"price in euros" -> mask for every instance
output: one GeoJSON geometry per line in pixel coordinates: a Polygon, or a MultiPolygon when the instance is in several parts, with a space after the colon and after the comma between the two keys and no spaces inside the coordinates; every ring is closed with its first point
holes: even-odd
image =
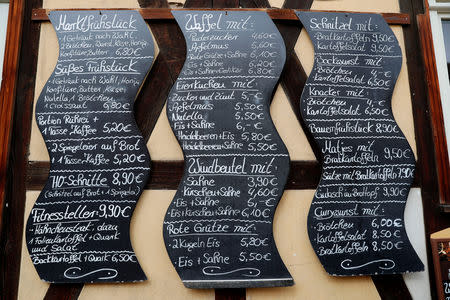
{"type": "Polygon", "coordinates": [[[126,218],[130,217],[131,207],[129,206],[121,207],[118,205],[111,204],[107,205],[102,203],[99,207],[100,214],[99,215],[100,218],[115,218],[122,217],[126,218]]]}
{"type": "Polygon", "coordinates": [[[275,61],[271,60],[270,61],[264,60],[251,60],[249,63],[249,67],[252,68],[274,68],[276,65],[275,61]]]}
{"type": "Polygon", "coordinates": [[[403,196],[407,196],[408,190],[410,190],[406,188],[394,187],[383,187],[383,196],[390,197],[396,197],[403,196]]]}
{"type": "Polygon", "coordinates": [[[277,38],[277,34],[273,33],[261,33],[256,32],[252,33],[251,37],[256,40],[261,39],[275,39],[277,38]]]}
{"type": "Polygon", "coordinates": [[[125,154],[115,154],[114,156],[113,163],[117,165],[121,165],[123,164],[139,162],[141,163],[145,162],[145,159],[146,155],[144,154],[139,155],[133,154],[123,153],[125,154]]]}
{"type": "Polygon", "coordinates": [[[255,247],[268,246],[268,240],[270,239],[266,238],[262,239],[257,237],[242,237],[241,240],[240,245],[243,247],[255,247]]]}
{"type": "Polygon", "coordinates": [[[374,107],[373,105],[369,104],[368,107],[365,108],[365,114],[370,116],[374,115],[378,115],[387,116],[389,115],[389,110],[386,108],[382,108],[374,107]]]}
{"type": "Polygon", "coordinates": [[[397,125],[392,124],[380,123],[376,123],[376,132],[379,133],[399,133],[399,130],[397,125]]]}
{"type": "Polygon", "coordinates": [[[388,227],[395,227],[400,228],[398,227],[403,227],[402,220],[403,219],[398,218],[394,219],[384,218],[382,218],[379,220],[376,218],[372,220],[371,225],[373,228],[388,227]]]}
{"type": "Polygon", "coordinates": [[[271,134],[266,134],[254,132],[245,132],[241,134],[241,138],[245,141],[250,141],[248,140],[255,141],[271,141],[271,134]]]}
{"type": "Polygon", "coordinates": [[[122,47],[121,47],[116,50],[115,53],[118,56],[139,56],[141,53],[141,48],[122,47]]]}
{"type": "Polygon", "coordinates": [[[243,262],[260,261],[271,261],[271,253],[267,253],[263,254],[255,252],[252,252],[248,253],[244,251],[245,252],[240,252],[239,257],[239,261],[243,262]]]}
{"type": "Polygon", "coordinates": [[[247,149],[250,151],[275,151],[279,148],[277,148],[277,144],[275,143],[272,144],[259,142],[260,143],[253,142],[248,144],[247,149]]]}
{"type": "Polygon", "coordinates": [[[108,101],[103,103],[103,108],[108,109],[119,110],[123,109],[124,110],[130,110],[130,104],[128,103],[123,103],[112,101],[108,101]]]}
{"type": "Polygon", "coordinates": [[[125,185],[129,185],[135,183],[142,183],[144,179],[144,173],[135,174],[132,172],[124,172],[118,173],[120,172],[117,172],[113,173],[113,184],[116,185],[120,186],[125,185]]]}
{"type": "Polygon", "coordinates": [[[395,160],[404,158],[408,158],[412,157],[412,154],[410,149],[403,150],[403,149],[392,147],[394,148],[389,147],[385,147],[384,150],[384,157],[387,159],[391,160],[395,160]]]}
{"type": "Polygon", "coordinates": [[[372,44],[370,48],[371,51],[377,53],[393,53],[395,48],[394,49],[394,45],[376,44],[372,44]]]}
{"type": "Polygon", "coordinates": [[[236,127],[237,130],[245,132],[247,127],[252,127],[256,129],[257,130],[261,130],[262,128],[262,122],[258,122],[253,124],[247,124],[243,122],[237,122],[236,127]]]}
{"type": "Polygon", "coordinates": [[[249,121],[258,120],[265,120],[264,113],[246,112],[243,113],[238,111],[238,112],[235,113],[235,119],[238,120],[245,120],[243,121],[251,120],[249,121]]]}
{"type": "Polygon", "coordinates": [[[255,196],[252,197],[247,200],[247,205],[250,207],[257,207],[259,203],[261,203],[267,207],[273,207],[275,202],[275,198],[270,198],[266,200],[255,200],[255,196]]]}
{"type": "Polygon", "coordinates": [[[383,241],[379,244],[375,241],[372,242],[372,247],[373,251],[382,251],[396,249],[396,250],[400,250],[404,247],[402,247],[403,242],[401,241],[395,242],[395,243],[391,241],[383,241]]]}
{"type": "Polygon", "coordinates": [[[276,48],[278,44],[278,43],[271,42],[267,41],[254,41],[253,43],[252,41],[251,48],[253,49],[257,49],[272,48],[276,48]]]}
{"type": "MultiPolygon", "coordinates": [[[[255,100],[262,100],[263,98],[263,96],[261,92],[252,93],[245,91],[243,91],[241,95],[242,100],[254,99],[255,100]]],[[[247,104],[251,105],[251,103],[249,103],[247,104]]],[[[246,106],[243,107],[246,109],[246,106]]],[[[240,103],[239,101],[238,103],[240,103]]],[[[254,103],[253,105],[255,105],[254,103]]],[[[236,107],[235,108],[236,110],[236,107]]]]}
{"type": "Polygon", "coordinates": [[[398,169],[398,173],[397,174],[398,178],[403,179],[413,178],[414,174],[414,169],[412,168],[403,167],[399,167],[398,169]]]}
{"type": "MultiPolygon", "coordinates": [[[[263,111],[264,107],[264,105],[263,104],[259,104],[247,103],[237,102],[234,107],[235,110],[248,110],[252,111],[256,110],[259,111],[263,111]]],[[[248,92],[243,92],[242,94],[242,98],[248,99],[248,95],[247,97],[248,92]]],[[[255,95],[261,95],[261,93],[257,93],[253,95],[255,96],[253,97],[258,97],[255,95]]],[[[260,98],[256,98],[258,99],[262,99],[262,97],[260,98]]]]}
{"type": "Polygon", "coordinates": [[[268,208],[264,209],[252,208],[246,208],[242,210],[241,214],[242,216],[247,218],[252,217],[261,218],[259,217],[268,218],[270,217],[270,209],[268,208]]]}
{"type": "Polygon", "coordinates": [[[250,196],[249,200],[252,200],[256,198],[257,197],[266,197],[270,196],[274,197],[278,196],[278,188],[271,188],[265,187],[262,187],[258,188],[249,188],[248,193],[249,197],[250,196]]]}
{"type": "Polygon", "coordinates": [[[137,261],[134,255],[130,254],[125,254],[121,253],[119,254],[115,253],[117,254],[112,254],[111,261],[114,262],[137,262],[137,261]]]}
{"type": "Polygon", "coordinates": [[[372,231],[372,237],[373,239],[386,238],[392,238],[390,237],[400,238],[400,230],[396,230],[392,231],[384,229],[383,229],[379,231],[375,230],[372,231]]]}
{"type": "Polygon", "coordinates": [[[248,70],[248,74],[253,75],[274,75],[275,71],[274,69],[264,68],[249,68],[248,70]]]}
{"type": "Polygon", "coordinates": [[[278,180],[277,178],[259,177],[260,176],[256,177],[253,176],[248,178],[248,183],[247,183],[249,187],[266,187],[270,185],[273,186],[277,186],[278,184],[278,180]]]}
{"type": "Polygon", "coordinates": [[[372,33],[372,42],[377,43],[392,43],[396,41],[394,35],[390,35],[382,33],[372,33]]]}
{"type": "Polygon", "coordinates": [[[250,58],[254,59],[255,58],[272,58],[277,57],[277,51],[273,51],[263,50],[264,51],[257,50],[253,50],[250,54],[250,58]]]}

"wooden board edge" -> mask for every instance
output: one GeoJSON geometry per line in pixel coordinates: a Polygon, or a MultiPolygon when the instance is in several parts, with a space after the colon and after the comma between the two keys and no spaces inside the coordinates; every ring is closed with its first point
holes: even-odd
{"type": "MultiPolygon", "coordinates": [[[[201,10],[243,11],[266,11],[273,20],[291,20],[298,21],[295,11],[331,12],[354,13],[350,11],[338,11],[318,10],[288,9],[242,8],[225,8],[221,9],[217,8],[201,8],[201,10]]],[[[153,20],[173,19],[172,10],[200,10],[197,8],[183,8],[179,9],[161,8],[142,8],[135,10],[139,11],[143,18],[148,20],[155,19],[153,20]]],[[[388,24],[395,25],[406,25],[410,24],[410,17],[408,14],[400,13],[381,13],[388,24]]],[[[48,14],[54,10],[48,9],[33,9],[32,16],[32,20],[37,21],[48,21],[48,14]]],[[[88,9],[75,9],[78,10],[110,10],[112,9],[90,8],[88,9]]],[[[124,8],[115,8],[115,10],[124,10],[124,8]]],[[[372,12],[360,12],[364,13],[375,14],[372,12]]],[[[65,9],[68,10],[76,10],[74,9],[65,9]]]]}

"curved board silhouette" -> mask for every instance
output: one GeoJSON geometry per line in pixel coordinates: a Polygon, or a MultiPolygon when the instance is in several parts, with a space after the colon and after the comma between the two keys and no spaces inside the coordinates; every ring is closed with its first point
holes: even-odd
{"type": "Polygon", "coordinates": [[[152,64],[154,53],[153,39],[146,24],[137,11],[52,11],[49,17],[56,32],[59,44],[59,57],[55,68],[43,89],[36,103],[36,120],[50,155],[51,164],[48,181],[33,207],[26,226],[26,240],[31,259],[41,279],[53,283],[141,281],[147,279],[132,248],[129,229],[131,216],[149,175],[150,159],[145,142],[135,122],[133,111],[133,101],[152,64]]]}
{"type": "Polygon", "coordinates": [[[169,94],[167,112],[171,126],[184,152],[185,166],[183,177],[175,197],[169,207],[164,221],[163,234],[169,256],[185,286],[191,288],[211,288],[281,286],[292,285],[293,281],[279,255],[273,238],[272,223],[276,207],[281,197],[289,170],[289,158],[287,150],[276,131],[269,114],[269,107],[272,93],[281,73],[285,60],[285,47],[281,36],[266,12],[206,11],[172,11],[184,35],[187,46],[187,58],[180,75],[169,94]]]}
{"type": "Polygon", "coordinates": [[[415,167],[414,155],[408,143],[394,119],[391,108],[392,93],[402,64],[401,50],[395,35],[380,14],[297,12],[314,45],[314,65],[301,96],[301,111],[303,119],[321,150],[323,162],[322,176],[311,205],[308,217],[308,232],[311,243],[325,270],[331,275],[349,275],[392,274],[424,270],[424,266],[409,242],[404,225],[404,211],[415,167]]]}

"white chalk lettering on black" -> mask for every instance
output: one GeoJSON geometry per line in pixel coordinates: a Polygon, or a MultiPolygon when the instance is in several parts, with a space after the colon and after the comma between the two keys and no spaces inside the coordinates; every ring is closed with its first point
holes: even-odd
{"type": "Polygon", "coordinates": [[[423,265],[408,240],[404,225],[403,212],[414,175],[415,163],[414,154],[392,115],[391,106],[392,92],[399,73],[402,61],[402,54],[395,35],[380,15],[370,14],[320,13],[296,12],[312,39],[315,49],[313,69],[305,85],[301,99],[301,113],[310,132],[321,149],[323,161],[322,176],[314,196],[308,217],[308,231],[311,244],[327,272],[332,275],[368,275],[400,273],[423,270],[423,265]]]}
{"type": "Polygon", "coordinates": [[[146,280],[145,276],[130,245],[129,221],[149,175],[150,159],[143,138],[136,125],[132,111],[134,99],[153,60],[154,50],[152,37],[142,17],[135,11],[56,11],[50,13],[50,18],[56,31],[59,43],[59,59],[36,104],[36,122],[47,144],[51,165],[47,183],[32,209],[27,225],[26,234],[27,244],[32,261],[45,281],[60,283],[113,281],[117,282],[146,280]]]}
{"type": "Polygon", "coordinates": [[[270,119],[269,108],[271,94],[281,72],[285,58],[285,47],[280,34],[265,12],[175,11],[174,15],[186,39],[187,57],[183,68],[169,95],[167,110],[169,121],[185,155],[185,173],[176,195],[168,209],[164,223],[164,238],[169,255],[184,284],[189,287],[246,287],[291,285],[293,281],[277,252],[273,238],[272,223],[276,206],[280,199],[287,177],[289,165],[288,154],[270,119]]]}

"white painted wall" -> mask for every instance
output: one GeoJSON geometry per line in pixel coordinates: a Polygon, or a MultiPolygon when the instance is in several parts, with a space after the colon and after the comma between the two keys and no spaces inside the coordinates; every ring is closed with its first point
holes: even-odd
{"type": "Polygon", "coordinates": [[[406,284],[414,300],[431,300],[430,285],[428,274],[428,270],[426,246],[427,241],[425,237],[423,210],[421,195],[421,190],[418,188],[411,188],[405,209],[405,226],[407,234],[413,247],[424,264],[425,268],[425,272],[409,273],[403,275],[406,284]]]}
{"type": "Polygon", "coordinates": [[[4,54],[6,37],[7,23],[8,17],[9,3],[0,3],[0,82],[1,84],[3,67],[4,54]]]}

